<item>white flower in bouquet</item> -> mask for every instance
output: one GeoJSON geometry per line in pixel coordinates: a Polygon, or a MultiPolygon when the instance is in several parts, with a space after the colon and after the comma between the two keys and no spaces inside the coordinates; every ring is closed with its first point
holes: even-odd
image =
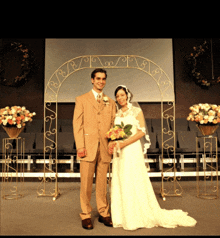
{"type": "Polygon", "coordinates": [[[13,114],[17,113],[16,112],[15,108],[12,108],[11,113],[13,114]]]}
{"type": "Polygon", "coordinates": [[[212,108],[213,110],[217,108],[218,107],[215,103],[213,106],[212,104],[212,108]]]}
{"type": "Polygon", "coordinates": [[[208,110],[208,115],[211,116],[215,116],[216,114],[216,112],[212,110],[210,110],[209,112],[208,110]]]}
{"type": "Polygon", "coordinates": [[[208,122],[212,123],[213,122],[215,117],[213,116],[209,116],[208,118],[208,122]]]}

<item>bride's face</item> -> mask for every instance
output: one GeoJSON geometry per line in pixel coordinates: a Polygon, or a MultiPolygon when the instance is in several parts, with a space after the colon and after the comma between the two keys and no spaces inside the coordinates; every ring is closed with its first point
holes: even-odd
{"type": "Polygon", "coordinates": [[[122,89],[121,89],[117,92],[116,97],[117,102],[122,106],[122,107],[127,105],[127,96],[124,90],[122,89]]]}

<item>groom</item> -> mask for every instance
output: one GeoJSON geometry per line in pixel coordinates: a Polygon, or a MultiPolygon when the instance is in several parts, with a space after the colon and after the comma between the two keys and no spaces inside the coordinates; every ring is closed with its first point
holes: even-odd
{"type": "Polygon", "coordinates": [[[109,211],[109,206],[106,195],[107,191],[107,173],[111,159],[111,156],[108,152],[108,141],[105,137],[105,135],[109,129],[113,126],[115,114],[115,102],[103,93],[103,89],[106,84],[107,72],[103,69],[95,69],[91,75],[91,81],[93,85],[92,90],[87,93],[76,98],[73,122],[74,134],[77,150],[77,157],[80,161],[80,170],[81,182],[80,199],[82,212],[80,214],[82,221],[82,227],[86,229],[94,229],[91,220],[91,214],[92,208],[90,204],[92,190],[93,178],[94,172],[96,175],[96,197],[97,207],[99,214],[99,220],[97,220],[107,226],[112,226],[112,222],[109,211]]]}

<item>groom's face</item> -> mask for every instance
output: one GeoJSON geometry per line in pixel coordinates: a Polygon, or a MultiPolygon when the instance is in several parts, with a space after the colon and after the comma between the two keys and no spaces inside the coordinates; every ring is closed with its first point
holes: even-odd
{"type": "Polygon", "coordinates": [[[91,79],[91,81],[93,85],[93,89],[97,92],[101,92],[105,86],[106,82],[106,77],[105,73],[97,72],[95,75],[95,77],[91,79]]]}

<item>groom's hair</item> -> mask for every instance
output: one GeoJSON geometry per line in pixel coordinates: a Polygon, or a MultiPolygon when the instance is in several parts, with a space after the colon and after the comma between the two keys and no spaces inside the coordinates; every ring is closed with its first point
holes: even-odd
{"type": "Polygon", "coordinates": [[[91,74],[91,78],[95,79],[93,78],[95,78],[95,74],[99,72],[101,73],[105,73],[107,79],[107,74],[106,70],[105,70],[101,68],[98,68],[94,70],[91,74]]]}

